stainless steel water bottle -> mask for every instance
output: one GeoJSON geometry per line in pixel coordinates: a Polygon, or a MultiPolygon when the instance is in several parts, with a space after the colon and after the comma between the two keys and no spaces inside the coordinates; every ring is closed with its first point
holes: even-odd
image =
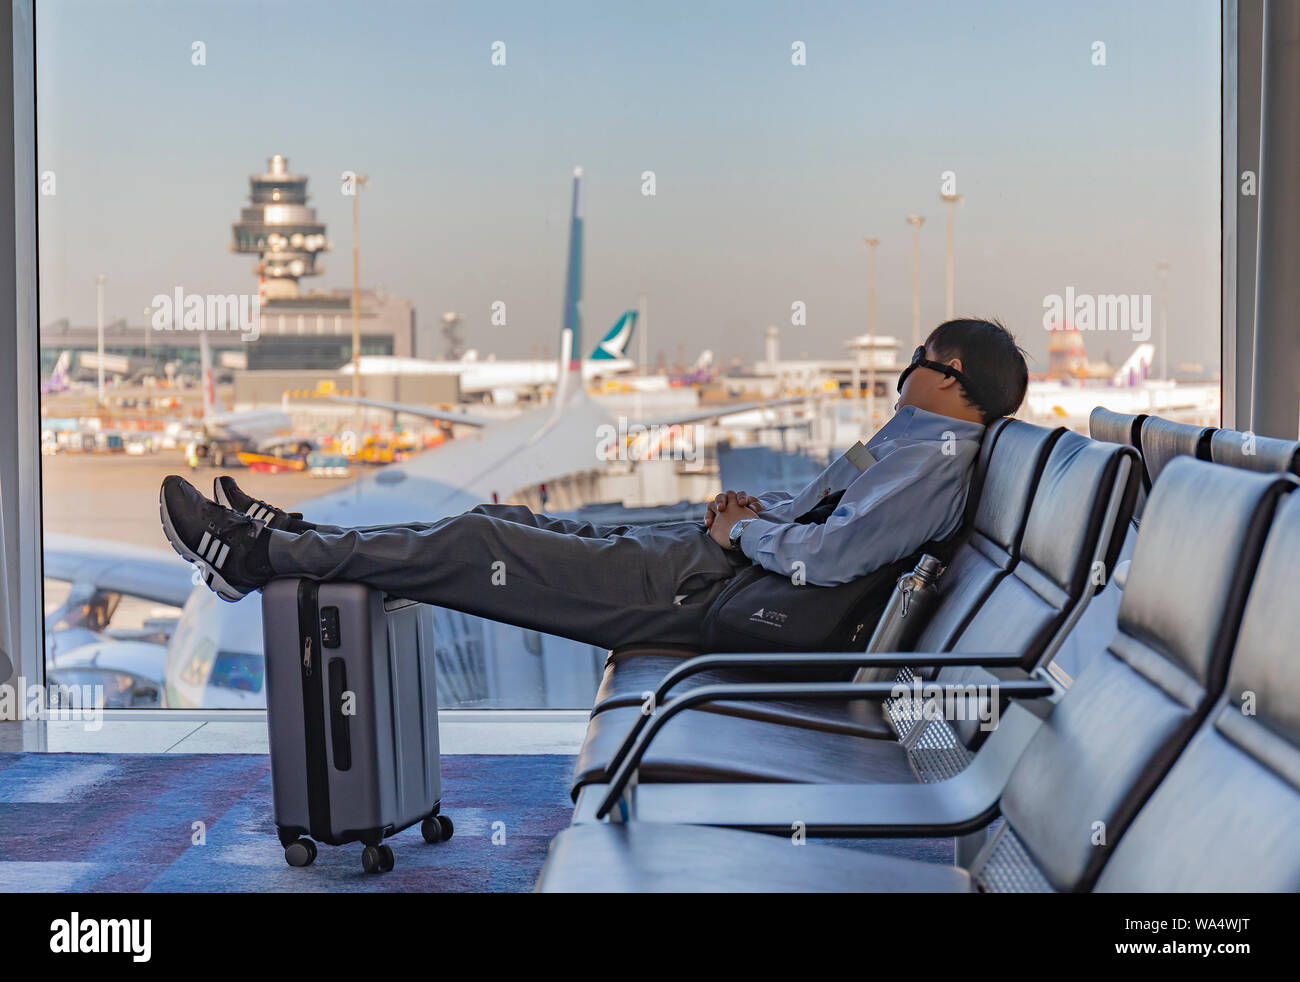
{"type": "MultiPolygon", "coordinates": [[[[939,599],[938,581],[944,567],[939,558],[926,554],[921,557],[914,569],[901,576],[866,648],[867,652],[910,651],[933,613],[939,599]]],[[[860,670],[855,681],[873,681],[893,679],[897,673],[897,668],[872,668],[860,670]]]]}

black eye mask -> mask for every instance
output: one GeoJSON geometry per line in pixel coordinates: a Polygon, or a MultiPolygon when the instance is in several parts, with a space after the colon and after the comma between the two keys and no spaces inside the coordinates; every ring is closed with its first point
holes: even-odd
{"type": "Polygon", "coordinates": [[[925,357],[925,348],[924,345],[917,347],[913,354],[910,364],[900,375],[897,384],[897,391],[901,393],[906,380],[917,367],[925,367],[940,373],[959,382],[967,394],[974,403],[982,408],[982,402],[979,396],[979,390],[964,373],[946,364],[930,360],[925,357]]]}

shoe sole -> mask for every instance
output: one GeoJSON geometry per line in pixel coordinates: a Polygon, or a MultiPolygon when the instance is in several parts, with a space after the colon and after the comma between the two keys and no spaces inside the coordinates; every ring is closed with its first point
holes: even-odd
{"type": "Polygon", "coordinates": [[[159,505],[161,521],[165,535],[175,552],[183,559],[200,570],[200,574],[205,584],[223,600],[233,603],[243,599],[249,591],[240,590],[229,583],[198,554],[188,547],[178,535],[170,518],[164,494],[160,491],[159,505]]]}

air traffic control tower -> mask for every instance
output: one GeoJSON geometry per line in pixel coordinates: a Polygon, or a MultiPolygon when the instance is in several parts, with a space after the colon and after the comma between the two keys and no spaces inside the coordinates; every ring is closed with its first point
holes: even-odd
{"type": "Polygon", "coordinates": [[[299,281],[302,277],[316,275],[323,271],[317,267],[317,255],[329,248],[324,224],[317,219],[315,209],[307,204],[307,176],[288,173],[288,159],[277,153],[268,159],[267,173],[250,175],[250,204],[241,210],[240,220],[232,227],[233,234],[232,251],[257,255],[255,271],[259,277],[259,290],[264,304],[268,301],[296,298],[300,295],[299,281]]]}
{"type": "MultiPolygon", "coordinates": [[[[301,279],[323,273],[318,255],[331,249],[324,223],[308,203],[307,176],[290,173],[285,155],[270,156],[265,173],[251,175],[249,199],[232,228],[231,252],[254,255],[261,314],[261,336],[254,342],[231,341],[222,362],[232,368],[254,372],[336,369],[352,360],[352,290],[348,288],[326,290],[303,287],[301,279]]],[[[432,358],[436,338],[418,331],[414,307],[409,299],[391,296],[381,286],[360,290],[361,354],[432,358]]],[[[298,383],[280,388],[301,388],[298,383]]]]}

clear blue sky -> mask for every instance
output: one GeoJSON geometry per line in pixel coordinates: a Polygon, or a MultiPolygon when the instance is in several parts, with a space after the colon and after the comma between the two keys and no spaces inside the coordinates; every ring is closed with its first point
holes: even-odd
{"type": "MultiPolygon", "coordinates": [[[[1217,0],[1095,0],[1086,4],[1021,0],[810,3],[477,3],[44,0],[37,5],[39,170],[57,174],[57,195],[40,199],[41,319],[94,323],[95,273],[107,273],[107,314],[138,324],[155,293],[252,291],[251,258],[227,253],[230,228],[247,196],[247,177],[278,151],[304,174],[336,248],[309,287],[350,285],[350,201],[339,194],[340,171],[364,171],[363,281],[414,300],[422,324],[460,310],[469,344],[510,357],[554,341],[560,319],[569,171],[577,163],[587,171],[586,343],[645,291],[651,310],[651,354],[714,347],[721,357],[758,355],[765,326],[779,324],[786,354],[835,355],[844,337],[865,330],[865,235],[879,236],[878,330],[910,337],[910,232],[903,215],[922,212],[922,324],[942,318],[944,214],[938,192],[941,171],[958,174],[957,297],[959,312],[1001,316],[1037,359],[1046,351],[1041,302],[1051,292],[1156,293],[1155,261],[1171,262],[1170,362],[1219,360],[1219,5],[1217,0]],[[508,326],[489,326],[492,301],[507,301],[508,326]],[[792,301],[808,303],[808,326],[790,326],[792,301]],[[507,43],[507,66],[490,65],[491,42],[507,43]],[[807,66],[790,65],[791,42],[807,43],[807,66]],[[642,171],[656,171],[658,195],[641,196],[642,171]],[[190,65],[191,42],[205,42],[207,66],[190,65]],[[1091,66],[1091,45],[1106,42],[1107,66],[1091,66]]],[[[1128,338],[1089,336],[1089,355],[1127,356],[1128,338]]]]}

